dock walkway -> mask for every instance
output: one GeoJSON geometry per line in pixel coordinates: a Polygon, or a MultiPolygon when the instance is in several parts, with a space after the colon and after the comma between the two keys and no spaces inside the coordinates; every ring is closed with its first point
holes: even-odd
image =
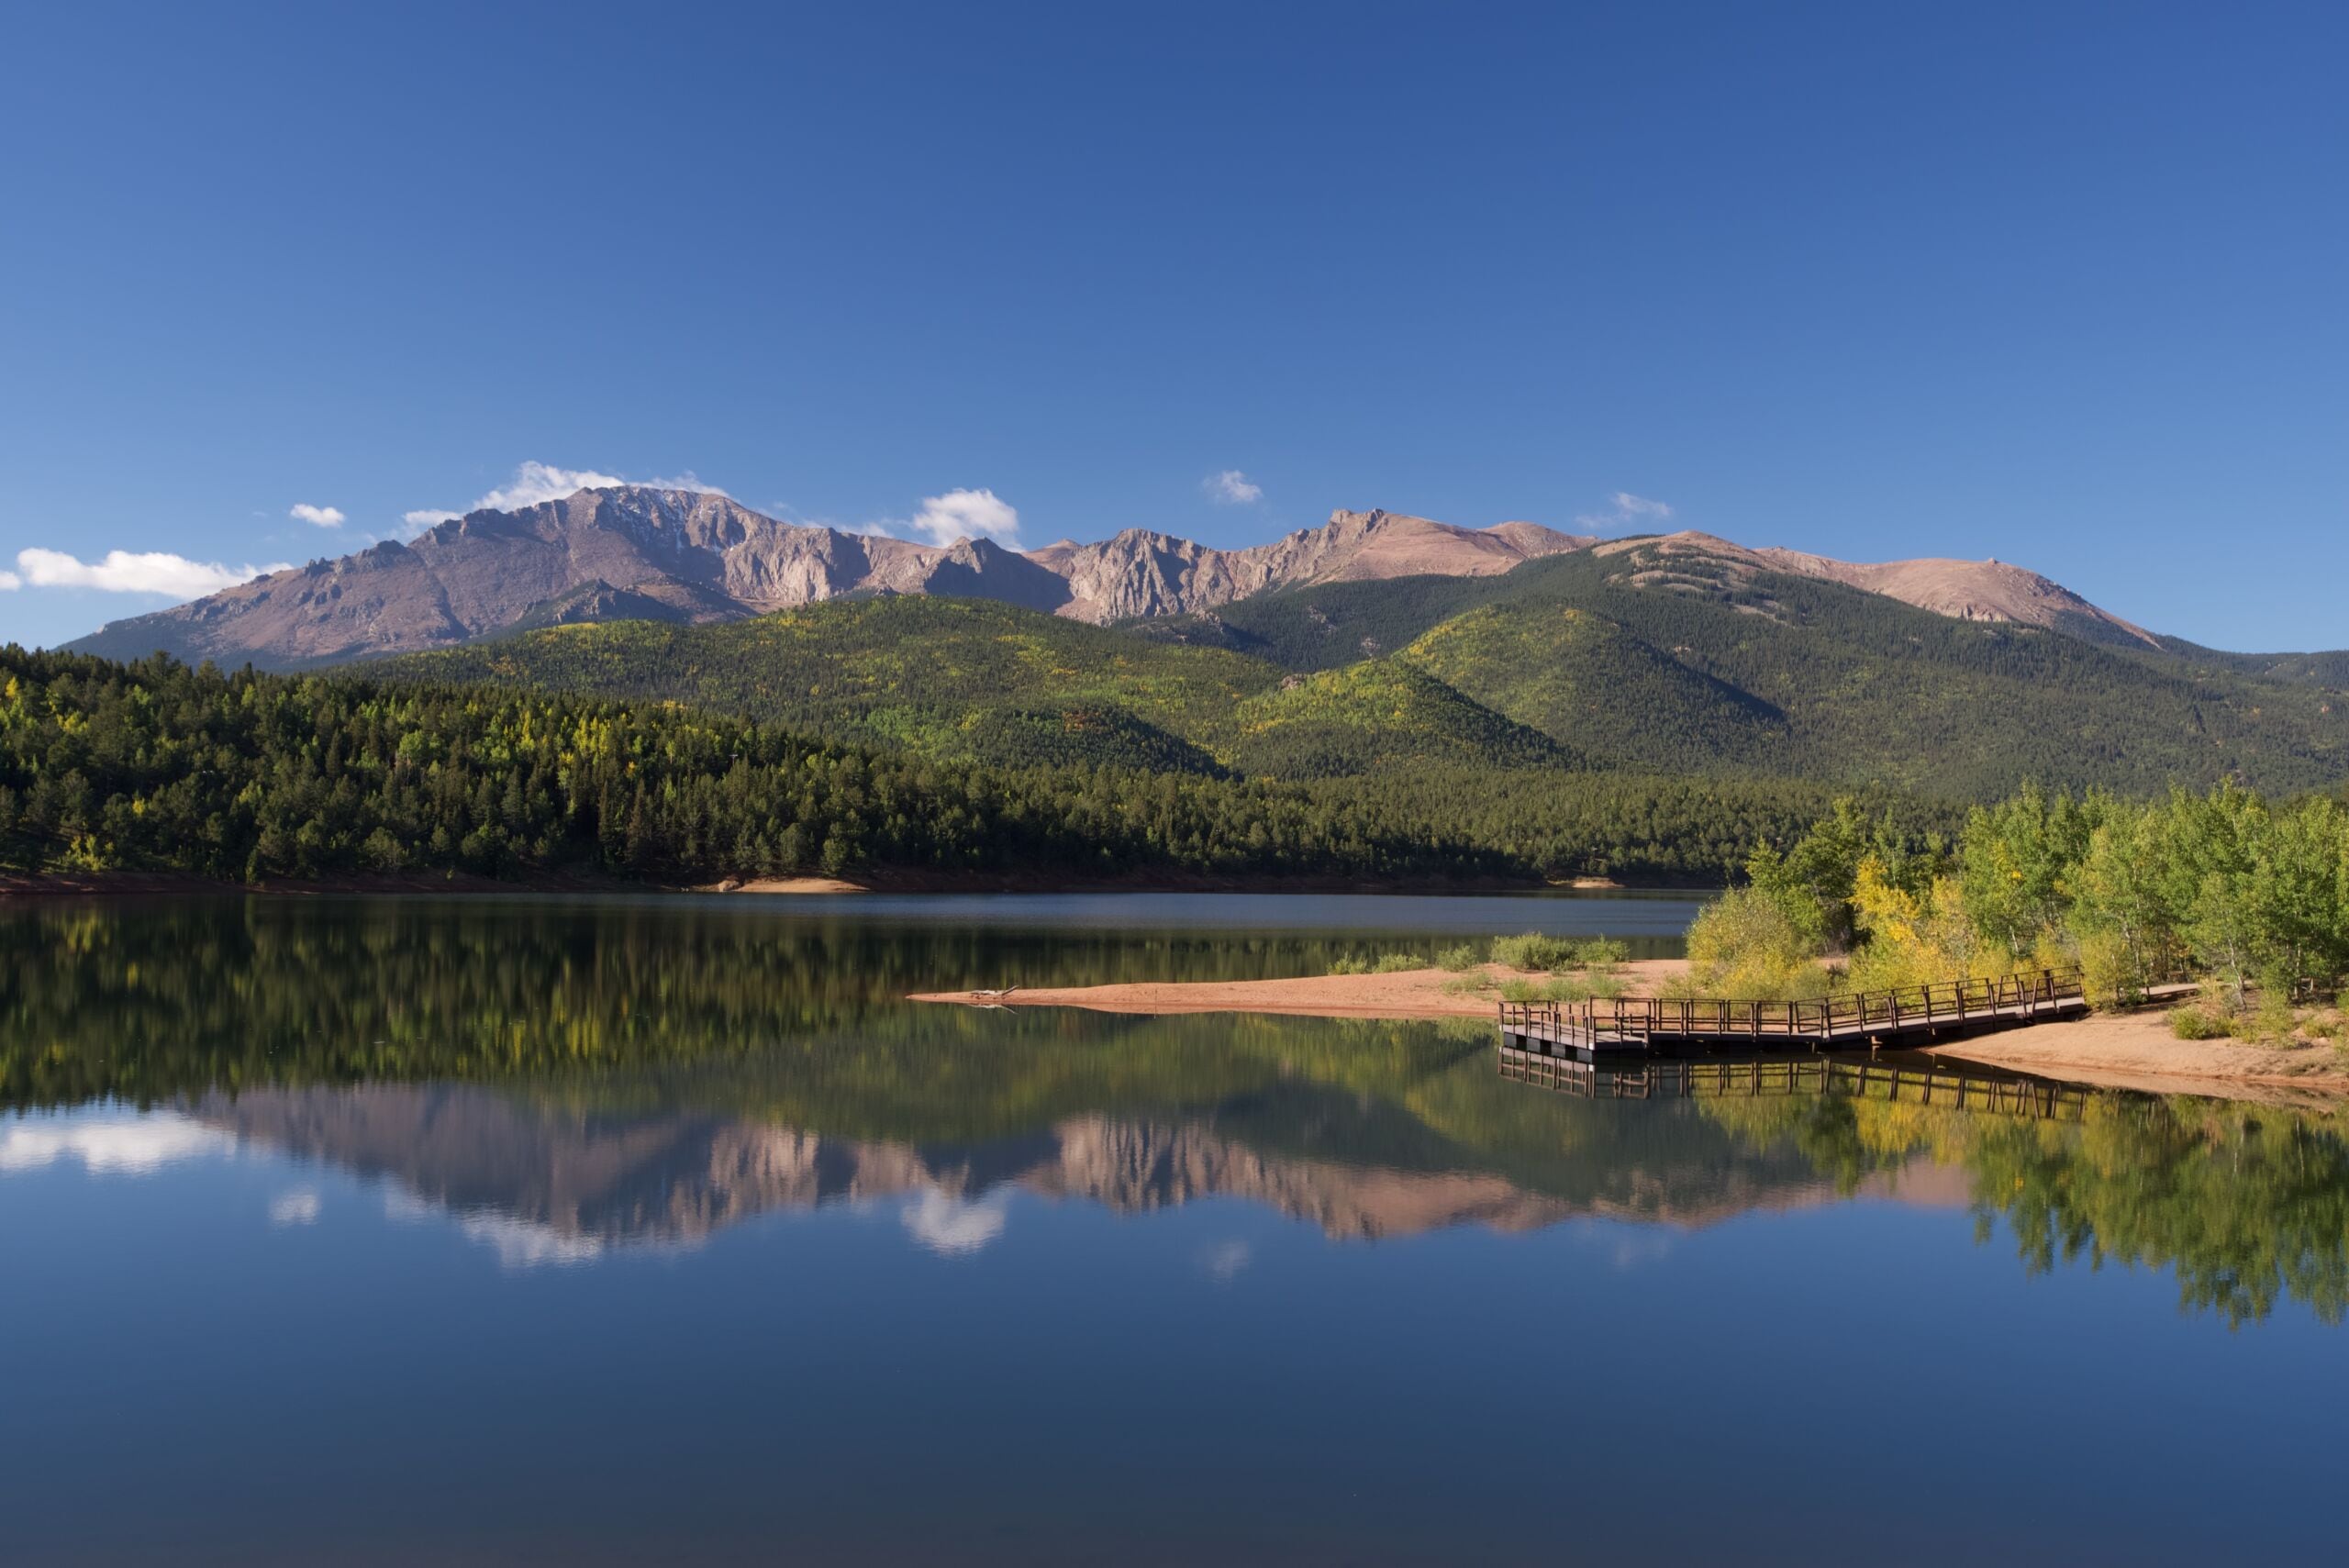
{"type": "Polygon", "coordinates": [[[1591,1058],[1621,1053],[1649,1055],[1733,1050],[1748,1052],[1778,1048],[1825,1051],[1918,1043],[1939,1035],[2080,1017],[2089,1010],[2079,971],[2071,969],[2019,973],[1999,977],[1837,995],[1815,1001],[1761,1001],[1646,997],[1499,1004],[1498,1027],[1502,1049],[1591,1058]]]}

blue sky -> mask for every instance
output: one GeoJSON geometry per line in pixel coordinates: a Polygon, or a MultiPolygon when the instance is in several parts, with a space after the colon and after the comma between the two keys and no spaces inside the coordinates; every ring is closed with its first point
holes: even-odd
{"type": "Polygon", "coordinates": [[[505,488],[526,462],[642,480],[692,474],[765,510],[901,530],[952,491],[990,491],[1030,545],[1141,525],[1235,545],[1373,506],[1457,521],[1687,527],[1847,557],[1995,556],[2032,565],[2141,623],[2226,647],[2343,646],[2349,477],[2349,6],[1307,6],[449,7],[11,6],[0,19],[0,639],[50,642],[172,600],[90,583],[200,584],[169,555],[233,569],[340,553],[505,488]]]}

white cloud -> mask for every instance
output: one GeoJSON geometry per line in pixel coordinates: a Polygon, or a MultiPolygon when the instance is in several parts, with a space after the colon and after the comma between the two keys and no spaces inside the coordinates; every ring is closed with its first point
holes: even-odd
{"type": "Polygon", "coordinates": [[[1663,1262],[1673,1254],[1681,1237],[1674,1230],[1659,1225],[1645,1225],[1626,1221],[1588,1218],[1569,1221],[1556,1228],[1555,1233],[1606,1254],[1611,1266],[1619,1272],[1630,1272],[1663,1262]]]}
{"type": "Polygon", "coordinates": [[[193,1158],[227,1156],[236,1149],[235,1136],[172,1112],[141,1117],[26,1118],[0,1130],[0,1173],[39,1169],[66,1159],[77,1160],[93,1173],[148,1174],[168,1164],[193,1158]]]}
{"type": "Polygon", "coordinates": [[[1006,1229],[1006,1199],[999,1194],[976,1201],[965,1200],[931,1188],[901,1210],[901,1220],[917,1243],[943,1257],[974,1254],[997,1239],[1006,1229]]]}
{"type": "Polygon", "coordinates": [[[1229,1284],[1248,1263],[1252,1255],[1251,1244],[1244,1240],[1231,1240],[1218,1244],[1208,1250],[1202,1259],[1203,1265],[1209,1277],[1219,1284],[1229,1284]]]}
{"type": "Polygon", "coordinates": [[[509,511],[566,497],[580,490],[616,487],[628,483],[617,476],[588,469],[568,470],[535,462],[526,462],[519,465],[507,485],[495,488],[474,501],[467,511],[488,509],[509,511]]]}
{"type": "Polygon", "coordinates": [[[483,1209],[462,1214],[457,1220],[460,1231],[467,1240],[494,1248],[502,1268],[515,1271],[547,1265],[569,1266],[596,1261],[606,1250],[600,1238],[564,1232],[550,1225],[483,1209]]]}
{"type": "Polygon", "coordinates": [[[438,1218],[444,1211],[406,1189],[388,1185],[383,1191],[384,1217],[396,1224],[419,1224],[438,1218]]]}
{"type": "Polygon", "coordinates": [[[1202,487],[1210,500],[1219,505],[1246,505],[1262,500],[1263,491],[1261,486],[1249,481],[1241,470],[1226,470],[1213,474],[1202,481],[1202,487]]]}
{"type": "Polygon", "coordinates": [[[1602,531],[1634,528],[1670,520],[1675,513],[1670,505],[1626,492],[1616,492],[1610,498],[1611,511],[1605,513],[1578,515],[1577,524],[1602,531]]]}
{"type": "MultiPolygon", "coordinates": [[[[503,1213],[484,1207],[458,1211],[454,1217],[460,1235],[495,1251],[501,1267],[515,1271],[546,1265],[566,1266],[592,1262],[604,1254],[607,1246],[599,1237],[563,1231],[549,1224],[503,1213]]],[[[385,1219],[403,1226],[438,1221],[448,1211],[406,1188],[387,1184],[382,1192],[385,1219]]]]}
{"type": "Polygon", "coordinates": [[[0,591],[8,591],[19,589],[22,585],[22,579],[17,573],[6,571],[0,571],[0,591]]]}
{"type": "Polygon", "coordinates": [[[301,502],[290,507],[288,515],[296,519],[322,528],[339,528],[347,520],[346,516],[340,509],[333,506],[321,506],[301,502]]]}
{"type": "MultiPolygon", "coordinates": [[[[474,499],[462,512],[438,508],[422,508],[406,511],[401,517],[408,538],[478,509],[511,511],[564,498],[583,489],[602,489],[629,484],[630,480],[593,469],[568,469],[532,461],[520,463],[507,482],[474,499]]],[[[723,495],[729,492],[701,480],[689,470],[676,477],[656,478],[643,483],[649,487],[723,495]]]]}
{"type": "Polygon", "coordinates": [[[644,483],[651,488],[720,495],[731,499],[730,494],[720,487],[702,481],[689,469],[680,476],[665,478],[657,477],[644,483]]]}
{"type": "Polygon", "coordinates": [[[268,1208],[269,1222],[274,1227],[284,1227],[314,1224],[318,1218],[322,1207],[320,1194],[314,1188],[296,1188],[280,1195],[272,1200],[268,1208]]]}
{"type": "Polygon", "coordinates": [[[35,587],[94,588],[100,591],[167,595],[178,599],[195,598],[267,574],[289,569],[287,563],[231,568],[219,563],[196,562],[173,553],[111,550],[101,561],[87,563],[66,552],[35,548],[18,551],[17,573],[7,574],[35,587]]]}
{"type": "Polygon", "coordinates": [[[965,538],[985,538],[1009,548],[1018,548],[1019,516],[1015,508],[987,489],[958,489],[923,501],[921,511],[904,527],[942,547],[965,538]]]}

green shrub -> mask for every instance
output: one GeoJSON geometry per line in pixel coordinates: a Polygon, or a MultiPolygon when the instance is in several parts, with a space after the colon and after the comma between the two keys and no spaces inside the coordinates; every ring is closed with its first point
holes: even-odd
{"type": "Polygon", "coordinates": [[[1626,943],[1613,939],[1602,937],[1586,940],[1576,945],[1574,961],[1576,967],[1594,972],[1607,972],[1628,961],[1631,952],[1626,943]]]}
{"type": "Polygon", "coordinates": [[[1333,975],[1356,975],[1368,973],[1369,965],[1363,958],[1349,954],[1341,956],[1330,962],[1329,973],[1333,975]]]}
{"type": "Polygon", "coordinates": [[[1436,956],[1436,962],[1441,968],[1457,973],[1473,970],[1483,961],[1480,950],[1472,942],[1440,950],[1436,956]]]}
{"type": "Polygon", "coordinates": [[[1443,994],[1453,995],[1467,995],[1489,993],[1497,988],[1497,984],[1491,976],[1479,973],[1459,975],[1443,983],[1441,988],[1443,994]]]}
{"type": "Polygon", "coordinates": [[[1571,977],[1555,977],[1542,984],[1540,988],[1540,999],[1547,1001],[1586,1001],[1592,994],[1591,988],[1586,982],[1571,977]]]}
{"type": "Polygon", "coordinates": [[[2256,996],[2256,1003],[2249,1018],[2247,1038],[2276,1044],[2289,1043],[2297,1032],[2298,1014],[2291,999],[2289,978],[2277,973],[2263,976],[2256,996]]]}
{"type": "Polygon", "coordinates": [[[1523,1003],[1542,1000],[1542,986],[1525,978],[1514,977],[1501,983],[1500,994],[1503,1000],[1515,1003],[1523,1003]]]}
{"type": "Polygon", "coordinates": [[[1517,936],[1496,939],[1491,949],[1495,961],[1509,968],[1540,972],[1569,967],[1574,962],[1576,945],[1566,939],[1538,932],[1529,932],[1517,936]]]}
{"type": "Polygon", "coordinates": [[[2167,1017],[2174,1038],[2188,1040],[2201,1040],[2226,1038],[2231,1032],[2230,1020],[2205,1006],[2190,1004],[2173,1008],[2167,1017]]]}
{"type": "Polygon", "coordinates": [[[1380,974],[1411,972],[1428,967],[1426,961],[1418,955],[1404,953],[1390,953],[1379,957],[1371,967],[1369,973],[1380,974]]]}

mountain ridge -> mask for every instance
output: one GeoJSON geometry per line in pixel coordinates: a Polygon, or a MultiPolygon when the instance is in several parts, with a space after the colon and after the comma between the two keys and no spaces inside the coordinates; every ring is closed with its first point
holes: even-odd
{"type": "Polygon", "coordinates": [[[482,509],[438,525],[410,542],[384,541],[355,553],[266,575],[179,606],[109,624],[68,650],[129,659],[160,651],[185,659],[290,667],[443,648],[529,625],[577,618],[606,593],[640,613],[653,604],[689,622],[737,618],[844,596],[900,594],[990,599],[1090,622],[1205,610],[1269,587],[1421,573],[1492,575],[1544,554],[1586,548],[1592,540],[1517,522],[1482,532],[1382,511],[1333,513],[1329,523],[1245,550],[1227,550],[1136,528],[1091,545],[1058,544],[1023,554],[980,537],[938,546],[772,518],[716,493],[617,485],[507,511],[482,509]]]}
{"type": "Polygon", "coordinates": [[[1671,558],[1690,555],[1747,570],[1833,582],[1956,619],[2033,625],[2106,643],[2122,643],[2161,651],[2163,641],[2150,632],[2103,609],[2040,573],[1994,559],[1977,562],[1949,558],[1919,558],[1879,562],[1854,562],[1780,547],[1750,548],[1694,529],[1664,535],[1613,541],[1595,547],[1598,554],[1623,553],[1647,557],[1653,569],[1667,569],[1671,558]]]}
{"type": "Polygon", "coordinates": [[[2164,651],[2166,642],[2034,573],[2002,562],[1935,560],[1857,563],[1774,547],[1758,550],[1696,531],[1607,540],[1518,520],[1474,529],[1387,510],[1334,511],[1327,523],[1260,545],[1230,550],[1149,529],[1129,528],[1090,544],[1063,539],[1021,553],[981,537],[938,546],[773,518],[718,493],[615,485],[508,511],[479,509],[417,536],[267,575],[184,605],[111,623],[66,648],[125,659],[163,651],[186,660],[294,669],[378,655],[440,649],[535,626],[624,617],[708,621],[765,614],[833,598],[910,594],[989,599],[1095,624],[1197,615],[1265,593],[1305,586],[1419,577],[1468,579],[1501,576],[1529,562],[1570,554],[1624,558],[1634,573],[1668,586],[1683,561],[1699,557],[1715,569],[1820,578],[1960,618],[2043,626],[2092,640],[2164,651]]]}
{"type": "Polygon", "coordinates": [[[1000,603],[911,595],[834,601],[722,624],[609,623],[562,627],[367,663],[357,674],[437,685],[562,691],[729,713],[843,742],[1000,765],[1051,762],[1285,780],[1375,776],[1393,784],[1464,768],[1496,781],[1529,773],[1796,780],[1849,789],[1887,784],[1939,798],[1985,798],[2026,784],[2141,794],[2234,777],[2266,789],[2331,787],[2349,763],[2349,706],[2334,692],[2025,627],[1957,620],[1822,579],[1739,574],[1735,563],[1681,557],[1670,585],[1583,551],[1477,582],[1473,603],[1459,582],[1414,577],[1279,590],[1199,616],[1100,628],[1000,603]]]}

